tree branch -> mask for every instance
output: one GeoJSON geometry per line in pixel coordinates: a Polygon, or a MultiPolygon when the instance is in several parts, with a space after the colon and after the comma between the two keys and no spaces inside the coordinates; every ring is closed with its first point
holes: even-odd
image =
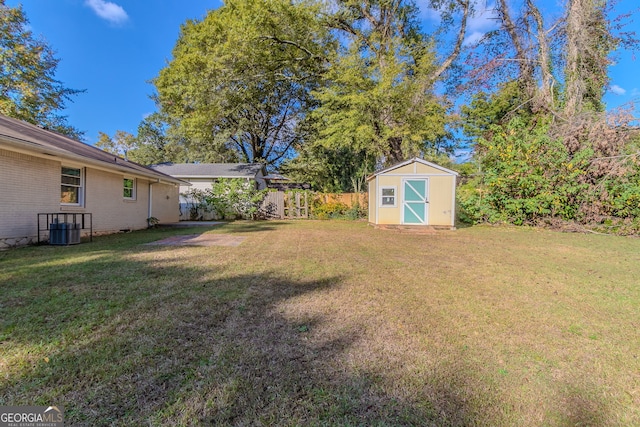
{"type": "Polygon", "coordinates": [[[470,6],[470,0],[458,0],[458,4],[462,7],[463,15],[455,46],[450,55],[445,59],[441,65],[431,76],[431,80],[434,81],[440,77],[451,65],[455,59],[459,56],[465,36],[470,6]]]}

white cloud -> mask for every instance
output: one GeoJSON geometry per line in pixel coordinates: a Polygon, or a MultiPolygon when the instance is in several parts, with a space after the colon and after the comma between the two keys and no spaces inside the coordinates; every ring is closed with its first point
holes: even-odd
{"type": "Polygon", "coordinates": [[[476,3],[476,11],[469,19],[467,25],[467,30],[471,32],[486,32],[497,28],[498,24],[498,17],[496,9],[494,5],[488,5],[482,9],[477,1],[476,3]]]}
{"type": "Polygon", "coordinates": [[[102,0],[86,0],[85,5],[91,8],[99,17],[104,19],[114,24],[121,24],[127,21],[129,17],[124,9],[120,6],[114,3],[108,1],[102,0]]]}
{"type": "Polygon", "coordinates": [[[474,32],[466,36],[463,42],[463,45],[468,46],[473,45],[480,41],[485,34],[484,32],[476,31],[474,31],[474,32]]]}
{"type": "Polygon", "coordinates": [[[467,23],[467,35],[464,41],[464,45],[473,45],[483,38],[486,33],[495,29],[498,27],[497,20],[498,16],[494,5],[488,5],[484,8],[480,8],[479,2],[476,2],[476,9],[473,15],[469,19],[467,23]]]}
{"type": "Polygon", "coordinates": [[[617,85],[611,85],[609,89],[610,91],[611,92],[617,95],[622,95],[626,94],[627,91],[623,88],[617,85]]]}

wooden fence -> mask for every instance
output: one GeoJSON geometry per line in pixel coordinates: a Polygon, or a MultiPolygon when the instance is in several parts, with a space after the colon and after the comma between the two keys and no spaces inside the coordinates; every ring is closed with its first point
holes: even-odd
{"type": "Polygon", "coordinates": [[[367,193],[344,193],[340,194],[297,192],[272,191],[268,192],[260,208],[260,212],[263,217],[270,219],[302,219],[309,218],[310,214],[310,204],[315,201],[319,200],[325,203],[333,202],[345,204],[348,208],[358,205],[366,208],[368,201],[367,193]]]}
{"type": "Polygon", "coordinates": [[[306,192],[287,192],[279,191],[275,192],[271,191],[267,195],[263,201],[259,212],[265,217],[269,219],[301,219],[309,217],[309,194],[306,192]]]}
{"type": "Polygon", "coordinates": [[[319,199],[326,203],[331,202],[331,201],[341,203],[346,205],[350,208],[356,205],[356,204],[362,207],[366,207],[368,203],[368,193],[342,193],[338,194],[334,193],[318,193],[314,196],[314,200],[319,199]]]}

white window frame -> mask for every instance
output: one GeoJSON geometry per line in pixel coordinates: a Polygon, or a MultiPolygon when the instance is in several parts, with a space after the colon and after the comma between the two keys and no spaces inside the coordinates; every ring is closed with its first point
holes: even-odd
{"type": "Polygon", "coordinates": [[[85,180],[85,168],[73,165],[61,164],[61,183],[60,204],[63,206],[84,206],[85,180]],[[63,184],[65,186],[78,188],[78,201],[74,203],[62,202],[62,188],[63,184]],[[64,169],[72,169],[79,170],[80,174],[79,178],[81,183],[77,186],[72,184],[62,182],[62,177],[65,176],[77,178],[75,175],[68,175],[63,174],[64,169]]]}
{"type": "Polygon", "coordinates": [[[137,183],[135,178],[126,176],[124,177],[123,178],[123,199],[126,200],[131,201],[136,200],[137,192],[137,183]],[[131,193],[132,193],[130,197],[125,195],[124,192],[129,188],[125,186],[125,184],[127,180],[131,181],[132,182],[131,193]]]}
{"type": "Polygon", "coordinates": [[[382,208],[397,208],[398,192],[397,186],[381,186],[380,189],[379,206],[382,208]],[[385,196],[383,191],[388,189],[392,189],[393,191],[393,205],[388,204],[384,204],[383,201],[385,197],[392,197],[390,196],[385,196]]]}

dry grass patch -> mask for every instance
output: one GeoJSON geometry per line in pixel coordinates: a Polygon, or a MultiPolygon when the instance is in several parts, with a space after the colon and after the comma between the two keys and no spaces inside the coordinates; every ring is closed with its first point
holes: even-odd
{"type": "Polygon", "coordinates": [[[141,244],[194,230],[144,232],[98,238],[95,243],[66,248],[37,247],[0,253],[0,364],[0,404],[63,404],[70,425],[495,425],[596,425],[623,426],[640,424],[640,342],[636,331],[640,325],[640,241],[636,239],[505,228],[472,228],[432,235],[413,235],[372,229],[359,222],[233,223],[207,233],[230,233],[246,239],[237,247],[160,247],[141,244]]]}

